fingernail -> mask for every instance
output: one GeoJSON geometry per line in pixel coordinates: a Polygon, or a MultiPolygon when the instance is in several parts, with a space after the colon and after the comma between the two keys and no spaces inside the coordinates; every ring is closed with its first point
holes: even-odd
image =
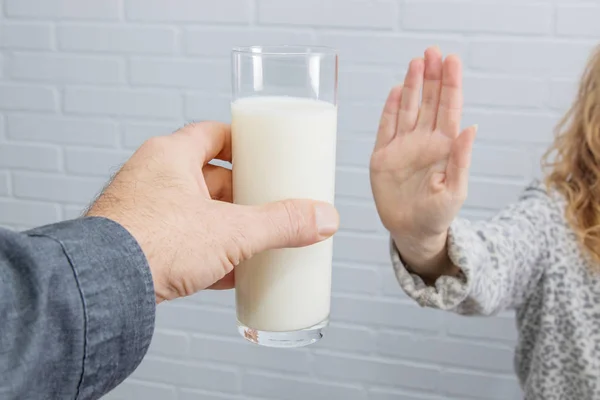
{"type": "Polygon", "coordinates": [[[473,126],[475,133],[477,133],[479,125],[478,124],[474,124],[473,126]]]}
{"type": "Polygon", "coordinates": [[[317,227],[319,235],[324,237],[328,237],[334,234],[338,230],[339,224],[339,217],[338,213],[334,207],[329,204],[323,203],[315,206],[315,214],[317,227]]]}

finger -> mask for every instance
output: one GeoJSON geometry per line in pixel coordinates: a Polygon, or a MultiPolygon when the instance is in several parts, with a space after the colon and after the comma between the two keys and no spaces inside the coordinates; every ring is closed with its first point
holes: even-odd
{"type": "Polygon", "coordinates": [[[209,164],[203,167],[203,176],[211,198],[215,200],[230,202],[232,202],[232,171],[226,168],[209,164]]]}
{"type": "Polygon", "coordinates": [[[461,119],[463,102],[462,85],[462,66],[459,56],[451,55],[446,58],[443,65],[442,88],[440,96],[440,101],[437,118],[437,128],[444,134],[454,139],[460,133],[460,123],[461,119]]]}
{"type": "Polygon", "coordinates": [[[215,290],[226,290],[231,289],[235,287],[235,277],[234,270],[232,270],[224,277],[209,287],[208,289],[215,290]]]}
{"type": "Polygon", "coordinates": [[[308,246],[326,239],[334,234],[339,227],[339,216],[336,210],[331,204],[309,200],[286,200],[256,207],[248,207],[240,223],[243,229],[242,233],[244,238],[249,241],[248,246],[255,254],[266,250],[273,249],[308,246]]]}
{"type": "Polygon", "coordinates": [[[479,126],[475,125],[464,130],[454,141],[446,170],[447,188],[456,197],[464,199],[467,192],[469,169],[471,160],[472,146],[479,126]]]}
{"type": "Polygon", "coordinates": [[[402,92],[402,85],[397,85],[391,89],[383,109],[380,121],[375,148],[376,150],[386,146],[394,137],[396,132],[398,116],[402,92]]]}
{"type": "Polygon", "coordinates": [[[203,165],[216,158],[225,161],[231,162],[231,130],[229,124],[211,121],[190,124],[172,134],[173,137],[180,138],[184,141],[182,151],[192,152],[194,157],[197,157],[203,165]]]}
{"type": "Polygon", "coordinates": [[[437,47],[433,47],[426,50],[425,55],[424,79],[422,99],[417,122],[418,126],[431,131],[435,126],[438,106],[439,104],[442,79],[442,69],[443,65],[441,52],[437,47]]]}
{"type": "Polygon", "coordinates": [[[423,85],[424,61],[422,58],[418,58],[411,61],[409,68],[406,74],[402,93],[398,118],[397,134],[404,134],[413,130],[414,130],[418,115],[419,109],[420,93],[423,85]]]}

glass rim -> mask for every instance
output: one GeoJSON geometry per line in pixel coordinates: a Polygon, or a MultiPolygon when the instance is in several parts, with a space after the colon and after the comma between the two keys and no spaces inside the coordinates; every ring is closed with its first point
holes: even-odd
{"type": "Polygon", "coordinates": [[[251,46],[241,46],[232,48],[232,53],[235,54],[262,55],[285,56],[316,55],[323,55],[338,56],[338,50],[332,47],[317,45],[253,45],[251,46]]]}

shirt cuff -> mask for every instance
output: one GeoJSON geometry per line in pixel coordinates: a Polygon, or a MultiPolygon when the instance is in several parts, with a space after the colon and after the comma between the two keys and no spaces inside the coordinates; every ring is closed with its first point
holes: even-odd
{"type": "Polygon", "coordinates": [[[151,273],[145,256],[137,242],[127,230],[117,223],[106,218],[87,217],[39,228],[26,233],[33,236],[46,236],[60,243],[73,269],[83,304],[85,326],[83,372],[77,398],[98,398],[119,384],[137,368],[146,353],[152,337],[154,328],[156,301],[151,273]]]}
{"type": "Polygon", "coordinates": [[[420,276],[411,271],[410,266],[405,265],[393,240],[390,238],[390,253],[396,277],[402,289],[421,306],[460,312],[461,305],[468,299],[471,288],[471,274],[473,270],[473,260],[465,257],[466,252],[461,249],[464,235],[463,224],[469,221],[456,220],[449,229],[448,240],[448,253],[451,260],[462,272],[456,276],[450,276],[442,275],[431,285],[426,284],[420,276]]]}

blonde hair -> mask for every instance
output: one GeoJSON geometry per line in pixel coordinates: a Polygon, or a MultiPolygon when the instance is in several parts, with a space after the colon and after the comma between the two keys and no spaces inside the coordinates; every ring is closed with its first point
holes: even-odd
{"type": "Polygon", "coordinates": [[[588,63],[579,85],[579,90],[572,106],[557,126],[555,142],[544,156],[543,166],[547,169],[546,182],[547,187],[555,189],[565,197],[567,204],[565,215],[570,225],[577,235],[581,244],[596,262],[600,262],[600,48],[597,48],[588,63]]]}

